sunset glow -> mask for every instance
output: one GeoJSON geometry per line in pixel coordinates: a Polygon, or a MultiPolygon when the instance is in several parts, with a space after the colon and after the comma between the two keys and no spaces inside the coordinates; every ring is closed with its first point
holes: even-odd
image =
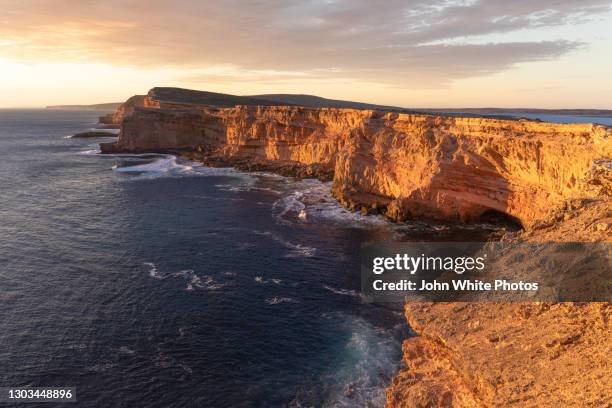
{"type": "Polygon", "coordinates": [[[0,28],[0,107],[34,107],[55,104],[83,104],[121,101],[134,94],[143,93],[153,86],[174,86],[245,95],[263,93],[306,93],[327,97],[410,107],[477,107],[612,108],[612,53],[612,15],[609,1],[556,1],[553,9],[546,1],[443,1],[415,2],[329,1],[287,2],[267,1],[237,5],[233,2],[69,2],[54,0],[45,2],[25,1],[1,1],[0,28]]]}

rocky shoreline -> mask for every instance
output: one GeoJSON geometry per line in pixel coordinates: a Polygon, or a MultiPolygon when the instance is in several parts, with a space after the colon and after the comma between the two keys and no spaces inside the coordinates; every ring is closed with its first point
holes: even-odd
{"type": "Polygon", "coordinates": [[[248,172],[267,172],[281,175],[287,177],[292,177],[300,179],[309,178],[317,179],[323,182],[333,181],[333,169],[328,166],[316,163],[305,165],[298,162],[290,161],[278,161],[270,162],[259,160],[255,160],[244,158],[230,158],[219,156],[212,156],[197,152],[180,152],[179,154],[187,159],[198,162],[206,166],[213,167],[232,167],[238,170],[248,172]]]}
{"type": "Polygon", "coordinates": [[[110,132],[102,131],[89,131],[85,132],[80,132],[73,135],[72,138],[92,138],[111,137],[118,137],[118,134],[110,132]]]}
{"type": "MultiPolygon", "coordinates": [[[[181,102],[178,96],[168,99],[167,88],[161,97],[154,87],[146,96],[135,96],[103,121],[122,126],[117,142],[101,144],[102,153],[172,151],[210,166],[234,167],[244,171],[266,171],[299,178],[310,177],[333,182],[333,194],[344,207],[367,214],[382,213],[395,222],[423,217],[454,222],[476,221],[492,216],[520,224],[525,230],[510,239],[531,242],[610,242],[612,219],[612,128],[587,124],[556,124],[528,121],[451,117],[353,109],[314,109],[292,106],[251,106],[219,107],[198,103],[191,92],[189,102],[181,102]]],[[[609,334],[610,307],[608,303],[510,303],[406,303],[406,317],[417,335],[404,343],[405,369],[400,372],[387,392],[387,407],[610,406],[608,353],[612,346],[609,334]]]]}

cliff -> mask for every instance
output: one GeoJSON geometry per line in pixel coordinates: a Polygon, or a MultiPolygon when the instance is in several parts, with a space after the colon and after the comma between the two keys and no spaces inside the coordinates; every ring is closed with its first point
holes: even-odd
{"type": "MultiPolygon", "coordinates": [[[[400,371],[387,391],[387,408],[438,407],[473,408],[482,407],[607,407],[612,405],[612,393],[609,386],[611,369],[609,356],[612,349],[609,323],[612,317],[612,309],[608,302],[578,303],[523,302],[519,303],[446,303],[406,302],[405,315],[416,335],[406,340],[403,345],[405,367],[400,371]]],[[[607,195],[598,200],[572,203],[556,221],[539,230],[520,233],[515,242],[610,242],[610,231],[612,227],[612,202],[607,195]]],[[[517,273],[525,263],[522,259],[527,255],[515,252],[501,258],[508,265],[515,264],[517,273]]],[[[567,259],[568,264],[579,260],[567,259]]]]}
{"type": "Polygon", "coordinates": [[[508,215],[529,229],[545,222],[568,200],[599,196],[601,188],[588,178],[594,168],[612,157],[612,129],[591,124],[560,124],[479,118],[462,118],[350,109],[311,109],[300,107],[271,107],[243,106],[220,108],[179,104],[144,97],[144,103],[148,108],[133,108],[133,112],[126,116],[127,109],[115,114],[123,116],[120,136],[116,143],[102,145],[102,152],[134,152],[168,150],[199,151],[203,156],[230,159],[295,162],[307,165],[316,163],[334,169],[333,190],[338,200],[349,208],[365,211],[384,211],[388,217],[398,221],[419,217],[461,221],[477,220],[492,213],[508,215]]]}
{"type": "MultiPolygon", "coordinates": [[[[102,152],[174,151],[213,164],[236,165],[246,169],[282,169],[333,178],[333,193],[344,206],[366,212],[382,212],[395,221],[424,217],[461,221],[475,220],[492,215],[502,215],[520,222],[526,230],[511,239],[529,241],[609,241],[612,222],[612,128],[587,124],[551,124],[542,122],[434,116],[382,111],[331,108],[315,109],[293,106],[253,106],[217,107],[163,99],[152,91],[135,107],[121,111],[121,132],[117,142],[102,144],[102,152]]],[[[609,335],[610,307],[608,303],[406,303],[405,314],[416,335],[406,340],[403,346],[405,365],[387,391],[387,407],[509,407],[609,406],[612,402],[609,385],[611,339],[609,335]]]]}

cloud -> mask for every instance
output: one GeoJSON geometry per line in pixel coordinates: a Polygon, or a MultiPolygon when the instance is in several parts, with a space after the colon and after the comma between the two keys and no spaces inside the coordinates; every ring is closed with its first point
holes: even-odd
{"type": "Polygon", "coordinates": [[[104,1],[85,0],[78,2],[56,0],[26,1],[0,0],[0,57],[22,61],[41,61],[99,62],[142,67],[175,66],[185,70],[191,79],[284,81],[298,79],[358,79],[364,81],[390,82],[407,86],[426,86],[443,85],[455,79],[496,73],[518,63],[554,58],[586,45],[572,38],[561,38],[555,41],[529,41],[487,42],[486,36],[584,22],[610,10],[610,2],[598,0],[476,0],[387,1],[367,0],[263,0],[248,2],[235,0],[217,1],[104,1]]]}

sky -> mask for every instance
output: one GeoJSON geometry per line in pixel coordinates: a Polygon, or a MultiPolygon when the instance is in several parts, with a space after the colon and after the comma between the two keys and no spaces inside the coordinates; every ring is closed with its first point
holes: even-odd
{"type": "Polygon", "coordinates": [[[299,93],[412,108],[479,107],[588,108],[612,109],[612,0],[251,0],[178,0],[170,1],[88,0],[0,0],[0,107],[36,107],[57,104],[84,104],[122,101],[135,94],[143,94],[155,86],[174,86],[243,95],[267,93],[299,93]]]}

